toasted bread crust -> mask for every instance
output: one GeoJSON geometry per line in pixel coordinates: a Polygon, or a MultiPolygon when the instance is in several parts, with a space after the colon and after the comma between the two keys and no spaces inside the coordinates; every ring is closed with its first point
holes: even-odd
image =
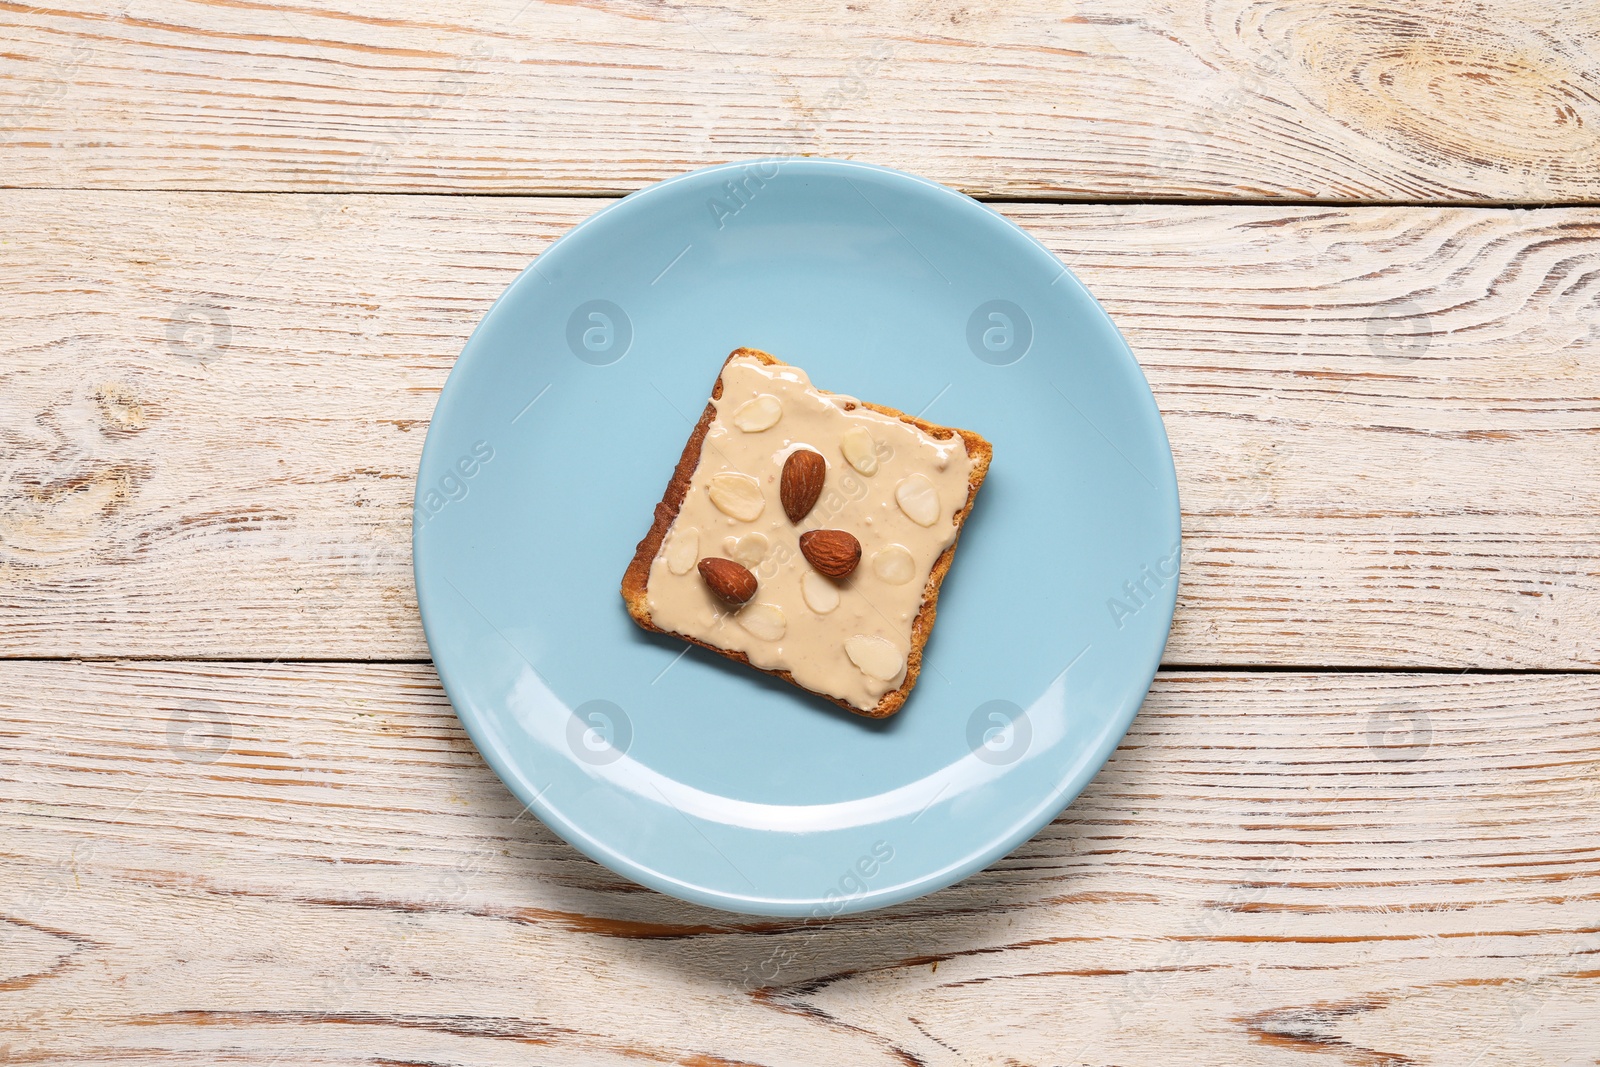
{"type": "MultiPolygon", "coordinates": [[[[721,648],[701,640],[660,628],[652,622],[648,608],[647,589],[651,565],[684,502],[716,409],[709,401],[688,439],[661,501],[656,505],[654,523],[639,544],[623,576],[621,591],[630,616],[644,629],[672,635],[786,681],[860,716],[882,719],[900,710],[919,677],[923,651],[934,624],[940,587],[951,566],[960,533],[986,475],[993,451],[989,441],[970,431],[935,425],[901,411],[859,400],[861,406],[913,425],[939,440],[958,434],[963,438],[971,464],[966,503],[953,515],[958,537],[941,553],[931,570],[920,609],[914,622],[905,678],[899,687],[886,693],[873,708],[866,710],[801,685],[786,670],[771,670],[754,666],[743,652],[721,648]]],[[[729,354],[723,365],[738,357],[752,357],[769,366],[785,365],[782,361],[758,349],[740,348],[729,354]]],[[[721,398],[723,385],[720,371],[711,394],[713,401],[721,398]]]]}

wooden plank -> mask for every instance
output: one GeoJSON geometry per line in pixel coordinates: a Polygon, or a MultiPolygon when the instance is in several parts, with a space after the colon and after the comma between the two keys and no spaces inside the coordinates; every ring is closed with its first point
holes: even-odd
{"type": "MultiPolygon", "coordinates": [[[[410,507],[415,466],[437,393],[469,330],[507,283],[551,239],[596,208],[594,201],[342,196],[11,192],[0,195],[11,224],[0,272],[8,310],[0,390],[0,647],[6,655],[309,658],[425,658],[409,571],[410,507]]],[[[1600,654],[1600,211],[1012,206],[1005,210],[1069,261],[1122,326],[1152,381],[1177,456],[1188,549],[1168,663],[1596,667],[1600,654]]]]}
{"type": "Polygon", "coordinates": [[[1591,676],[1163,674],[1123,747],[1077,803],[1033,841],[965,883],[896,909],[824,924],[730,917],[633,887],[575,853],[519,809],[472,750],[426,666],[0,663],[0,1046],[14,1062],[715,1064],[1226,1063],[1249,1067],[1297,1062],[1498,1067],[1587,1062],[1600,1043],[1600,728],[1591,676]]]}
{"type": "Polygon", "coordinates": [[[424,10],[399,1],[316,0],[291,6],[161,0],[64,0],[46,5],[4,3],[7,44],[0,59],[0,184],[55,187],[617,194],[697,165],[759,155],[828,154],[910,169],[975,194],[1085,198],[1289,198],[1359,201],[1592,202],[1600,198],[1599,9],[1583,0],[1320,5],[1091,0],[1086,6],[1034,0],[983,7],[933,0],[864,4],[583,4],[490,0],[424,10]]]}

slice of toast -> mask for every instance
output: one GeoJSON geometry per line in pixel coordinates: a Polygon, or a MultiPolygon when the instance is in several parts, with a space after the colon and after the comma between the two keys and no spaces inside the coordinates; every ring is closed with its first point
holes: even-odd
{"type": "Polygon", "coordinates": [[[785,680],[860,715],[879,719],[899,711],[919,676],[923,652],[935,619],[940,587],[951,566],[957,539],[992,459],[992,445],[977,433],[932,424],[900,411],[812,388],[804,373],[759,350],[741,347],[729,355],[674,470],[650,527],[625,571],[620,591],[632,618],[646,630],[669,633],[785,680]],[[826,459],[828,489],[797,524],[788,522],[780,479],[781,457],[796,450],[816,450],[826,459]],[[845,579],[824,581],[796,546],[801,532],[848,525],[861,544],[860,564],[845,579]],[[719,599],[691,564],[706,557],[739,557],[760,580],[757,595],[741,608],[719,599]],[[721,511],[709,481],[719,474],[745,479],[760,490],[759,519],[749,521],[721,511]],[[848,458],[831,429],[842,423],[863,425],[874,443],[874,458],[848,458]],[[899,670],[887,677],[882,660],[866,660],[876,674],[856,663],[863,638],[888,643],[904,656],[899,670]],[[786,412],[769,426],[743,397],[760,395],[786,412]],[[743,392],[723,403],[727,375],[735,374],[743,392]],[[906,577],[905,556],[911,556],[913,574],[927,573],[923,583],[906,577]],[[686,508],[696,525],[675,529],[686,508]],[[927,506],[936,506],[936,518],[925,523],[927,506]],[[904,482],[916,482],[917,491],[902,492],[904,482]],[[937,505],[928,505],[925,487],[932,490],[937,505]]]}

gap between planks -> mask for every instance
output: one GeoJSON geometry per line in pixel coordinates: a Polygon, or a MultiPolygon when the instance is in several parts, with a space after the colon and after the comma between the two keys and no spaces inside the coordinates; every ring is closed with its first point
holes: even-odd
{"type": "MultiPolygon", "coordinates": [[[[1503,667],[1395,666],[1328,665],[1316,666],[1271,664],[1184,663],[1159,665],[1157,673],[1298,674],[1416,675],[1460,676],[1563,676],[1600,674],[1600,667],[1531,668],[1503,667]]],[[[50,656],[0,655],[0,663],[110,664],[114,663],[281,665],[432,665],[435,661],[426,657],[384,657],[362,658],[338,657],[278,657],[274,658],[191,655],[130,655],[50,656]]]]}
{"type": "MultiPolygon", "coordinates": [[[[1188,206],[1205,207],[1336,208],[1420,208],[1444,210],[1538,210],[1600,208],[1600,199],[1564,201],[1467,200],[1437,201],[1406,199],[1359,199],[1151,197],[1129,198],[972,194],[947,186],[983,204],[1094,207],[1188,206]]],[[[15,185],[0,184],[0,192],[96,193],[109,195],[184,194],[280,197],[289,196],[315,196],[454,197],[464,199],[554,199],[617,200],[659,183],[653,182],[643,186],[610,190],[537,191],[445,191],[372,189],[272,190],[226,187],[195,189],[171,189],[162,187],[109,189],[96,187],[15,185]]]]}

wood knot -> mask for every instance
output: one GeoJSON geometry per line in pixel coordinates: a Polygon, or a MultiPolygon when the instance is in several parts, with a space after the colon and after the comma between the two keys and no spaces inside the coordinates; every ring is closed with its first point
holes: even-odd
{"type": "Polygon", "coordinates": [[[132,386],[122,382],[109,381],[97,385],[91,395],[101,414],[106,432],[118,436],[134,433],[146,427],[148,418],[146,407],[138,398],[132,386]]]}

